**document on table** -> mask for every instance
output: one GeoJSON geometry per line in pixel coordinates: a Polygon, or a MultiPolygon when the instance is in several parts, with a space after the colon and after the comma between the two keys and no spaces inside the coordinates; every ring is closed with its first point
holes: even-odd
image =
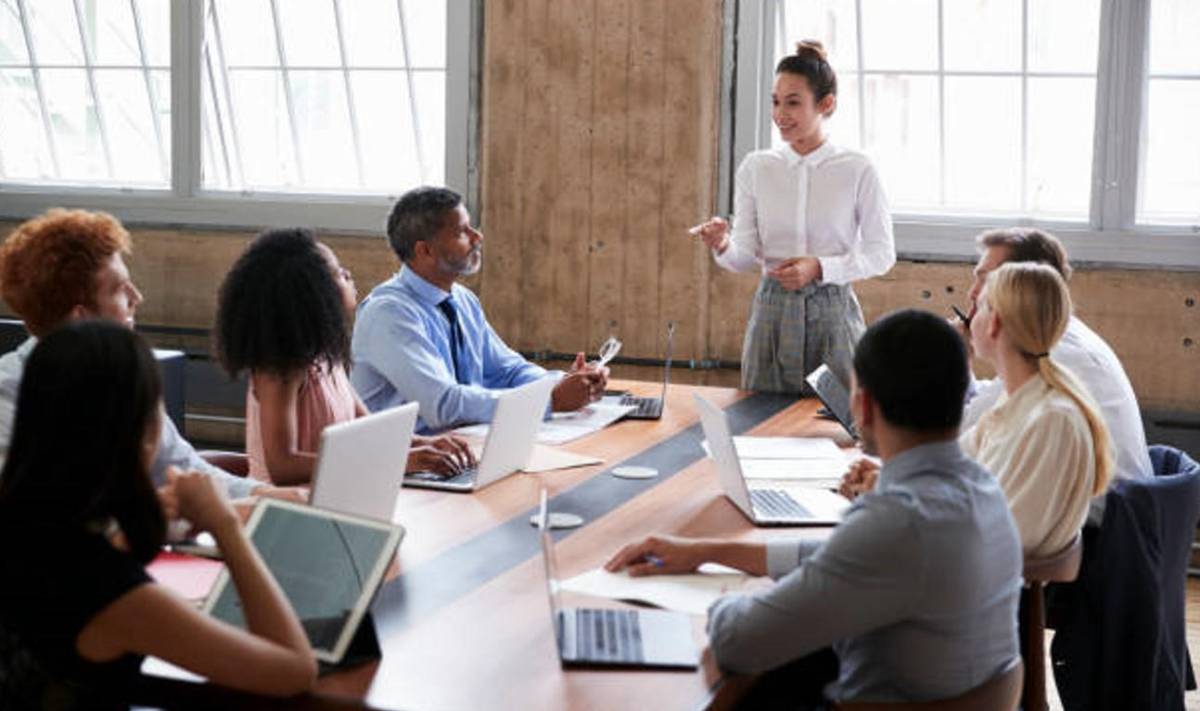
{"type": "Polygon", "coordinates": [[[735,436],[733,439],[736,452],[741,459],[844,459],[842,451],[832,439],[812,437],[771,437],[735,436]]]}
{"type": "Polygon", "coordinates": [[[592,456],[565,451],[560,449],[539,444],[535,444],[528,464],[521,470],[528,473],[535,473],[600,464],[604,461],[592,456]]]}
{"type": "MultiPolygon", "coordinates": [[[[637,407],[601,401],[593,403],[573,412],[555,413],[539,427],[536,439],[541,444],[563,444],[600,430],[618,420],[637,407]]],[[[486,437],[490,426],[486,424],[477,424],[457,428],[452,432],[464,436],[486,437]]]]}
{"type": "Polygon", "coordinates": [[[834,481],[838,483],[849,467],[844,458],[832,459],[789,460],[775,459],[751,459],[741,458],[740,463],[743,475],[747,479],[761,479],[811,482],[816,481],[834,481]]]}
{"type": "Polygon", "coordinates": [[[734,569],[714,564],[703,564],[697,573],[690,574],[632,577],[625,571],[613,573],[597,568],[562,582],[562,590],[618,600],[639,602],[696,615],[704,615],[715,600],[726,594],[744,592],[751,583],[758,579],[734,569]]]}

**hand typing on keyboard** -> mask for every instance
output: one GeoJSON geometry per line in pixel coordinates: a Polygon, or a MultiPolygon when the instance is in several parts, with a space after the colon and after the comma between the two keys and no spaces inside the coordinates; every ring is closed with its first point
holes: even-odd
{"type": "Polygon", "coordinates": [[[469,444],[461,438],[447,435],[436,437],[414,436],[406,467],[406,473],[428,472],[445,477],[453,476],[476,465],[476,458],[469,444]]]}

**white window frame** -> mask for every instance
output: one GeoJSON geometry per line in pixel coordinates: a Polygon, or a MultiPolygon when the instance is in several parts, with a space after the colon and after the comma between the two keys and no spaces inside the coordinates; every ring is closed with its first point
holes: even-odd
{"type": "MultiPolygon", "coordinates": [[[[202,65],[204,0],[171,0],[171,147],[171,186],[167,188],[114,188],[79,185],[36,185],[0,182],[0,218],[24,219],[56,206],[109,211],[128,224],[196,226],[255,229],[296,225],[348,233],[380,233],[396,195],[381,195],[254,191],[230,192],[204,189],[201,178],[202,156],[202,65]]],[[[478,202],[478,161],[479,53],[483,12],[481,0],[447,0],[447,64],[445,154],[445,184],[463,194],[469,208],[478,202]]]]}
{"type": "MultiPolygon", "coordinates": [[[[1101,0],[1100,35],[1090,213],[1086,222],[1064,222],[1025,218],[894,213],[896,248],[903,259],[945,261],[973,261],[978,257],[973,237],[984,229],[1005,226],[1039,226],[1061,237],[1075,263],[1110,266],[1200,270],[1200,224],[1185,226],[1136,225],[1139,158],[1146,100],[1150,0],[1101,0]]],[[[727,213],[732,205],[733,173],[747,153],[770,144],[772,127],[769,108],[773,74],[775,18],[780,0],[727,0],[724,81],[733,106],[723,117],[718,209],[727,213]]]]}

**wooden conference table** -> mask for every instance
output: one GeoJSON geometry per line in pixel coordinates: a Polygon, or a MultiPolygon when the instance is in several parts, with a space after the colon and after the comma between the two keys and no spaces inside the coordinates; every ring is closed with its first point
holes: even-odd
{"type": "MultiPolygon", "coordinates": [[[[745,685],[725,683],[710,661],[694,672],[561,670],[557,655],[536,528],[530,525],[542,485],[549,490],[551,510],[579,514],[586,522],[581,528],[555,531],[559,575],[565,579],[600,565],[620,546],[654,532],[758,541],[774,536],[826,536],[828,528],[755,529],[722,494],[701,444],[703,438],[692,396],[699,393],[727,411],[734,434],[844,437],[836,423],[814,417],[818,401],[699,386],[672,385],[661,421],[624,421],[567,445],[563,448],[604,459],[603,465],[537,474],[517,474],[472,495],[404,489],[399,514],[407,532],[399,551],[399,573],[383,585],[372,610],[383,656],[379,661],[321,676],[316,695],[286,702],[289,708],[472,709],[476,708],[581,709],[637,708],[691,709],[723,705],[745,685]],[[653,480],[616,479],[608,471],[621,464],[652,466],[661,473],[653,480]]],[[[144,698],[149,704],[171,706],[207,705],[219,699],[223,707],[263,708],[262,699],[248,700],[212,687],[150,680],[144,698]]],[[[611,386],[657,395],[659,384],[615,380],[611,386]]],[[[620,607],[624,603],[567,595],[563,603],[620,607]]],[[[697,644],[705,644],[703,618],[695,617],[697,644]]]]}

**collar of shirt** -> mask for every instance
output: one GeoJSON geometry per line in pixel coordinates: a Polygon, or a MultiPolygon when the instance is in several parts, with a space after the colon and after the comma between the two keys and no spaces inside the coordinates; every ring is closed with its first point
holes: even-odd
{"type": "Polygon", "coordinates": [[[449,293],[422,278],[414,271],[404,265],[395,277],[399,285],[407,290],[423,303],[429,306],[436,306],[449,297],[453,297],[453,292],[449,293]]]}
{"type": "Polygon", "coordinates": [[[1003,393],[991,412],[985,414],[985,416],[997,423],[1005,422],[1015,416],[1024,419],[1033,403],[1041,399],[1050,388],[1048,384],[1038,372],[1012,394],[1003,393]]]}
{"type": "Polygon", "coordinates": [[[963,471],[965,468],[958,464],[964,457],[956,437],[946,440],[920,445],[906,450],[886,461],[880,470],[879,481],[881,486],[900,484],[915,474],[932,470],[941,471],[963,471]]]}
{"type": "Polygon", "coordinates": [[[823,162],[834,155],[838,150],[827,138],[820,146],[806,155],[802,155],[797,152],[788,144],[779,148],[789,167],[794,168],[799,165],[805,165],[816,168],[823,162]]]}
{"type": "Polygon", "coordinates": [[[38,343],[38,339],[33,336],[29,336],[16,350],[18,357],[22,363],[26,360],[38,343]]]}

